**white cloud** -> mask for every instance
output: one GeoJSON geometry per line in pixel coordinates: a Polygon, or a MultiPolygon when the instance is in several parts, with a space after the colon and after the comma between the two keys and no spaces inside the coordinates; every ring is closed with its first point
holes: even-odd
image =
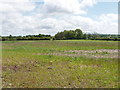
{"type": "Polygon", "coordinates": [[[97,0],[83,0],[81,3],[81,8],[85,8],[89,6],[92,6],[97,3],[97,0]]]}
{"type": "Polygon", "coordinates": [[[7,12],[24,12],[29,11],[35,8],[35,7],[34,3],[29,2],[29,0],[18,0],[12,1],[14,0],[10,1],[6,0],[2,0],[0,4],[0,12],[4,13],[7,12]],[[26,2],[25,3],[25,1],[26,1],[26,2]]]}
{"type": "Polygon", "coordinates": [[[100,16],[100,20],[105,21],[117,21],[118,19],[118,15],[116,14],[104,14],[100,16]]]}
{"type": "Polygon", "coordinates": [[[52,14],[59,13],[66,13],[79,14],[85,14],[85,10],[84,12],[81,8],[80,10],[80,4],[79,0],[44,0],[44,5],[42,6],[42,10],[47,13],[50,14],[54,13],[52,14]]]}
{"type": "Polygon", "coordinates": [[[116,14],[104,14],[100,16],[100,19],[98,23],[100,30],[99,28],[99,32],[106,33],[118,33],[118,15],[116,14]]]}
{"type": "MultiPolygon", "coordinates": [[[[101,19],[95,20],[91,19],[91,18],[80,16],[72,16],[68,18],[65,19],[64,17],[64,21],[65,20],[69,23],[71,23],[73,29],[74,28],[80,28],[85,32],[89,32],[87,31],[93,32],[97,32],[103,34],[107,33],[108,34],[115,34],[116,33],[117,35],[118,31],[118,15],[116,14],[105,14],[98,17],[101,19]]],[[[70,27],[69,29],[71,29],[70,27]]]]}
{"type": "Polygon", "coordinates": [[[15,0],[17,1],[9,2],[4,2],[4,1],[0,3],[0,12],[2,12],[2,15],[0,15],[0,19],[2,22],[2,35],[11,35],[9,34],[16,35],[37,34],[42,33],[48,34],[52,34],[53,35],[59,31],[79,28],[86,32],[87,31],[93,32],[95,31],[99,33],[117,33],[118,29],[116,28],[118,27],[117,20],[118,18],[116,14],[104,14],[99,16],[98,19],[99,20],[94,20],[88,17],[84,17],[80,15],[82,14],[86,14],[87,13],[85,9],[85,8],[93,6],[97,2],[94,0],[81,0],[83,1],[77,0],[44,0],[44,4],[40,4],[36,5],[35,3],[31,2],[28,0],[15,0]],[[75,15],[77,14],[78,16],[75,15]]]}

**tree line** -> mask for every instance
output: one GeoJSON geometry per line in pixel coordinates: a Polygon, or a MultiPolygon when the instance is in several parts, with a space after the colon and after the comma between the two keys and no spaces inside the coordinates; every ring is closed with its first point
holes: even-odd
{"type": "Polygon", "coordinates": [[[77,29],[75,30],[64,30],[63,32],[59,32],[55,35],[55,39],[60,40],[64,40],[77,39],[91,40],[112,40],[116,41],[120,40],[120,35],[116,35],[106,34],[101,34],[95,33],[89,34],[83,33],[81,29],[77,29]]]}
{"type": "Polygon", "coordinates": [[[13,35],[5,36],[0,36],[0,40],[2,41],[6,41],[21,40],[78,40],[82,39],[87,40],[109,40],[116,41],[120,41],[120,35],[116,35],[106,34],[101,34],[95,33],[89,34],[83,33],[81,29],[77,29],[75,30],[65,30],[61,32],[59,32],[56,34],[55,35],[55,36],[41,34],[37,35],[33,35],[19,36],[11,36],[13,35]]]}
{"type": "Polygon", "coordinates": [[[51,35],[48,35],[40,34],[38,35],[33,35],[19,36],[11,36],[13,35],[5,36],[1,36],[1,40],[3,41],[7,41],[20,40],[50,40],[51,39],[51,35]]]}

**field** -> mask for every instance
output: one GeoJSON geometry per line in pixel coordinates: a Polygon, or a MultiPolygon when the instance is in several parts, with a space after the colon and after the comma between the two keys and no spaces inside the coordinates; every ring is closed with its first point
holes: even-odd
{"type": "Polygon", "coordinates": [[[4,88],[118,88],[118,42],[116,41],[108,41],[76,40],[58,40],[60,41],[54,40],[56,41],[6,41],[2,42],[2,71],[3,69],[2,76],[3,81],[2,83],[4,88]]]}

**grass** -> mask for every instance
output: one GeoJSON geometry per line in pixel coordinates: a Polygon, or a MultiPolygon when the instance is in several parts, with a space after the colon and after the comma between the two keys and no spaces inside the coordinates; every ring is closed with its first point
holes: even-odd
{"type": "MultiPolygon", "coordinates": [[[[69,50],[87,50],[108,49],[118,49],[118,42],[114,41],[95,41],[87,40],[89,41],[79,40],[63,40],[59,41],[6,41],[2,43],[2,59],[3,66],[2,64],[3,70],[3,87],[6,88],[58,88],[118,88],[118,59],[116,58],[92,58],[81,56],[75,57],[77,56],[67,56],[49,55],[49,53],[64,53],[64,51],[69,50]]],[[[68,54],[75,54],[75,52],[68,52],[68,54]]],[[[104,54],[108,54],[110,53],[104,52],[100,54],[102,55],[104,54]]]]}

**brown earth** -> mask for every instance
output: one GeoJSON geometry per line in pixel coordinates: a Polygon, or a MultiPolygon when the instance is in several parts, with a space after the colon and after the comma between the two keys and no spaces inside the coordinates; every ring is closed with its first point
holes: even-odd
{"type": "Polygon", "coordinates": [[[69,56],[76,57],[83,56],[89,58],[118,58],[118,50],[116,49],[100,49],[96,50],[72,50],[60,52],[52,53],[47,53],[43,54],[41,53],[37,53],[37,55],[50,55],[63,56],[69,56]]]}

